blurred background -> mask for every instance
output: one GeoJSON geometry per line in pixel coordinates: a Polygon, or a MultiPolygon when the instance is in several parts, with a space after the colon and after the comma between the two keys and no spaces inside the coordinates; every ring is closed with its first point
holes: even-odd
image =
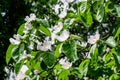
{"type": "MultiPolygon", "coordinates": [[[[24,23],[24,20],[25,16],[29,15],[30,12],[31,14],[30,5],[28,4],[26,4],[24,0],[0,0],[0,80],[4,80],[7,76],[4,70],[4,68],[7,64],[6,65],[5,59],[6,51],[10,43],[9,40],[9,38],[13,36],[13,34],[15,34],[20,25],[24,23]]],[[[12,68],[12,66],[10,65],[6,66],[12,68]]]]}

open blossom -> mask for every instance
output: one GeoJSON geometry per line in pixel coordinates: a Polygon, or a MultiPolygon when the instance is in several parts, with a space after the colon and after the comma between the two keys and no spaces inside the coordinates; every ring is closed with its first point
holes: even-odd
{"type": "Polygon", "coordinates": [[[28,67],[25,65],[23,65],[21,69],[16,78],[16,80],[22,80],[26,77],[28,76],[24,73],[28,70],[28,67]]]}
{"type": "Polygon", "coordinates": [[[30,16],[26,16],[25,21],[30,22],[34,20],[36,20],[36,15],[32,13],[31,12],[30,16]]]}
{"type": "Polygon", "coordinates": [[[65,18],[67,15],[67,10],[64,10],[58,15],[60,19],[65,18]]]}
{"type": "Polygon", "coordinates": [[[22,54],[21,59],[27,58],[28,57],[33,58],[33,57],[31,54],[27,54],[27,51],[25,49],[23,52],[23,56],[22,54]]]}
{"type": "Polygon", "coordinates": [[[53,29],[53,33],[57,33],[61,31],[63,27],[63,23],[61,22],[59,22],[58,25],[54,26],[53,29]]]}
{"type": "Polygon", "coordinates": [[[69,69],[72,65],[72,63],[68,62],[67,57],[60,59],[59,63],[61,64],[64,69],[69,69]]]}
{"type": "Polygon", "coordinates": [[[12,36],[14,37],[9,39],[11,43],[12,44],[16,45],[20,44],[21,40],[20,42],[20,37],[21,37],[18,33],[17,35],[15,34],[12,36]]]}
{"type": "Polygon", "coordinates": [[[61,42],[67,40],[69,36],[70,32],[69,34],[69,31],[65,30],[59,35],[61,36],[56,36],[56,39],[61,42]]]}
{"type": "Polygon", "coordinates": [[[88,43],[93,44],[95,44],[98,39],[99,41],[100,35],[98,31],[97,30],[95,35],[91,35],[88,40],[88,43]]]}
{"type": "Polygon", "coordinates": [[[76,3],[81,2],[88,1],[86,0],[76,0],[76,3]]]}
{"type": "Polygon", "coordinates": [[[54,6],[55,13],[58,14],[59,14],[59,11],[60,5],[58,4],[54,6]]]}
{"type": "Polygon", "coordinates": [[[47,37],[43,43],[38,43],[37,48],[37,50],[46,51],[51,50],[51,41],[47,40],[50,38],[47,37]]]}

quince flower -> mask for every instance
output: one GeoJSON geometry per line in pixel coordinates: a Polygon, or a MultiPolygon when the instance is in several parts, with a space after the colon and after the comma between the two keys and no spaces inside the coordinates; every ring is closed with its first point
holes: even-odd
{"type": "Polygon", "coordinates": [[[60,59],[59,63],[61,64],[64,69],[69,69],[72,65],[72,63],[68,62],[67,57],[60,59]]]}
{"type": "Polygon", "coordinates": [[[59,22],[58,25],[53,27],[53,33],[57,33],[61,31],[63,27],[63,23],[61,22],[59,22]]]}
{"type": "Polygon", "coordinates": [[[22,80],[26,77],[28,76],[24,73],[28,70],[28,67],[25,65],[23,65],[21,69],[16,78],[16,80],[22,80]]]}
{"type": "Polygon", "coordinates": [[[25,21],[30,22],[34,20],[36,20],[36,15],[32,13],[31,12],[30,17],[28,16],[26,16],[25,21]]]}
{"type": "Polygon", "coordinates": [[[50,38],[48,36],[43,43],[38,43],[37,48],[37,50],[46,51],[51,50],[51,41],[47,40],[50,38]]]}
{"type": "Polygon", "coordinates": [[[93,44],[95,44],[98,39],[99,41],[100,35],[98,31],[97,30],[95,35],[91,35],[88,40],[88,43],[93,44]]]}
{"type": "Polygon", "coordinates": [[[67,40],[69,36],[70,32],[69,34],[69,31],[65,30],[59,35],[61,36],[56,36],[56,39],[61,42],[67,40]]]}
{"type": "Polygon", "coordinates": [[[17,35],[15,34],[12,36],[14,37],[9,39],[11,43],[12,44],[16,45],[20,44],[21,40],[20,42],[20,37],[21,37],[18,33],[17,35]]]}
{"type": "Polygon", "coordinates": [[[60,19],[65,18],[67,15],[67,10],[64,10],[58,15],[60,19]]]}

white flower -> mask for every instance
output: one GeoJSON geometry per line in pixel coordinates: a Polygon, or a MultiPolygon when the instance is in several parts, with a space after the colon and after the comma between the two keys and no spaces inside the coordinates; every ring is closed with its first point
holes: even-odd
{"type": "Polygon", "coordinates": [[[16,45],[20,44],[21,40],[20,42],[20,37],[21,37],[18,33],[17,35],[15,34],[12,36],[14,37],[9,39],[11,43],[12,44],[16,45]]]}
{"type": "Polygon", "coordinates": [[[60,19],[65,18],[67,16],[67,12],[68,11],[64,10],[58,15],[60,19]]]}
{"type": "Polygon", "coordinates": [[[34,49],[34,43],[32,42],[29,43],[31,44],[27,47],[32,50],[34,49]]]}
{"type": "Polygon", "coordinates": [[[67,40],[69,36],[70,32],[69,34],[69,31],[65,30],[59,35],[61,36],[56,36],[56,39],[61,42],[67,40]]]}
{"type": "Polygon", "coordinates": [[[32,58],[34,57],[30,54],[27,54],[27,51],[25,49],[23,52],[23,55],[19,58],[23,59],[28,57],[32,58]]]}
{"type": "Polygon", "coordinates": [[[58,14],[59,14],[59,12],[60,4],[59,6],[58,4],[54,6],[55,13],[58,14]]]}
{"type": "Polygon", "coordinates": [[[95,35],[91,35],[88,40],[88,43],[93,44],[95,44],[98,39],[99,41],[100,35],[98,31],[97,30],[95,35]]]}
{"type": "Polygon", "coordinates": [[[19,73],[16,78],[16,80],[22,80],[27,76],[23,73],[19,73]]]}
{"type": "Polygon", "coordinates": [[[28,69],[29,68],[25,65],[23,65],[21,69],[16,78],[16,80],[22,80],[26,77],[27,77],[25,73],[28,69]]]}
{"type": "Polygon", "coordinates": [[[28,16],[26,16],[25,21],[30,22],[34,20],[36,20],[36,15],[32,13],[31,12],[30,17],[28,16]]]}
{"type": "Polygon", "coordinates": [[[34,70],[34,74],[37,74],[41,72],[38,70],[34,70]]]}
{"type": "Polygon", "coordinates": [[[51,41],[48,40],[48,36],[43,43],[38,43],[37,48],[37,50],[46,51],[51,50],[51,41]]]}
{"type": "Polygon", "coordinates": [[[66,57],[63,59],[64,58],[60,59],[59,63],[61,64],[64,69],[69,69],[72,65],[72,63],[68,62],[67,57],[66,57]]]}
{"type": "Polygon", "coordinates": [[[66,0],[66,2],[70,3],[74,1],[75,0],[66,0]]]}
{"type": "Polygon", "coordinates": [[[88,1],[86,0],[76,0],[76,3],[81,2],[88,1]]]}
{"type": "Polygon", "coordinates": [[[61,31],[63,27],[63,23],[61,22],[59,22],[58,25],[53,27],[53,33],[57,33],[61,31]]]}
{"type": "Polygon", "coordinates": [[[86,47],[87,46],[87,42],[82,42],[81,45],[82,47],[86,47]]]}
{"type": "Polygon", "coordinates": [[[110,50],[109,46],[108,48],[107,46],[106,52],[108,53],[110,50]]]}

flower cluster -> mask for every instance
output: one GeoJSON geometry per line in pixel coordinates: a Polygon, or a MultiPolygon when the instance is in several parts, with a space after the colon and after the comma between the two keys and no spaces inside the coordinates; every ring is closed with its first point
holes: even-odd
{"type": "Polygon", "coordinates": [[[93,44],[94,44],[99,40],[100,36],[99,32],[97,30],[95,34],[96,35],[91,35],[88,39],[88,43],[93,44]]]}
{"type": "Polygon", "coordinates": [[[72,65],[72,63],[68,62],[67,57],[63,58],[61,58],[59,62],[62,66],[64,69],[69,69],[72,65]]]}
{"type": "Polygon", "coordinates": [[[57,35],[57,33],[58,33],[62,30],[63,26],[63,23],[59,22],[57,26],[56,24],[54,27],[49,29],[51,32],[51,37],[49,37],[47,36],[42,44],[42,42],[37,42],[38,46],[37,44],[37,49],[43,51],[53,50],[52,49],[51,47],[54,43],[55,45],[55,39],[56,39],[61,42],[62,42],[68,39],[69,35],[69,31],[65,30],[64,29],[60,35],[57,35]]]}

